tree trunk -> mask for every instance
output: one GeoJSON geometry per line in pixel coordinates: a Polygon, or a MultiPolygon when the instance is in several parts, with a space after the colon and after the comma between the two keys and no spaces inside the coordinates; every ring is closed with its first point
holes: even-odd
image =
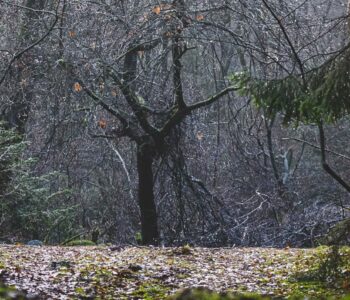
{"type": "Polygon", "coordinates": [[[348,193],[350,193],[350,185],[334,170],[333,170],[327,162],[326,153],[326,142],[324,128],[322,123],[321,121],[318,125],[320,139],[321,159],[322,166],[325,171],[344,188],[345,188],[348,193]]]}
{"type": "Polygon", "coordinates": [[[153,147],[147,144],[138,145],[137,154],[137,168],[139,180],[139,185],[138,194],[139,204],[141,216],[141,225],[142,243],[145,245],[155,245],[159,244],[159,234],[157,220],[157,215],[153,189],[154,189],[153,173],[152,166],[155,154],[153,147]]]}

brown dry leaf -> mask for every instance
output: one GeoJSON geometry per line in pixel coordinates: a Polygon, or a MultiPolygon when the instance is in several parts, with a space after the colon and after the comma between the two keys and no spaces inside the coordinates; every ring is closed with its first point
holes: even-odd
{"type": "Polygon", "coordinates": [[[80,83],[76,82],[73,87],[74,91],[79,92],[83,91],[82,90],[82,85],[81,87],[80,83]]]}
{"type": "Polygon", "coordinates": [[[70,31],[69,30],[68,35],[70,38],[75,38],[76,36],[76,32],[74,31],[70,31]]]}
{"type": "Polygon", "coordinates": [[[201,21],[204,20],[204,16],[202,15],[197,15],[196,18],[197,21],[201,21]]]}
{"type": "Polygon", "coordinates": [[[100,128],[105,129],[107,126],[107,121],[103,119],[102,119],[98,121],[98,125],[100,128]]]}
{"type": "Polygon", "coordinates": [[[161,7],[158,5],[159,6],[155,6],[152,10],[152,12],[158,15],[159,15],[161,11],[161,7]]]}

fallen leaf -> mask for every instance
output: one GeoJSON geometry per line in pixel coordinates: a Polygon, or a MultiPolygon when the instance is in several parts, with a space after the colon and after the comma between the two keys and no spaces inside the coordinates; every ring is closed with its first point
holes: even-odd
{"type": "Polygon", "coordinates": [[[152,12],[158,15],[159,15],[161,11],[161,7],[159,6],[155,6],[152,10],[152,12]]]}
{"type": "Polygon", "coordinates": [[[76,82],[75,84],[74,82],[74,87],[73,85],[74,91],[79,92],[83,91],[82,90],[82,85],[81,87],[80,83],[76,82]]]}

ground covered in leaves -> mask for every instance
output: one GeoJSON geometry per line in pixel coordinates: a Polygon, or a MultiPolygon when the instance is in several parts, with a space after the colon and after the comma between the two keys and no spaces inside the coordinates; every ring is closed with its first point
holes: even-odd
{"type": "MultiPolygon", "coordinates": [[[[164,299],[182,289],[196,287],[205,287],[220,292],[246,293],[251,292],[260,294],[287,297],[291,295],[307,295],[317,298],[321,295],[330,295],[337,296],[346,293],[350,285],[350,281],[343,280],[338,288],[332,288],[310,276],[319,270],[320,253],[324,253],[326,249],[281,249],[259,248],[214,248],[216,249],[182,247],[178,248],[118,247],[44,247],[0,245],[0,278],[8,285],[13,285],[29,294],[39,295],[43,299],[164,299]]],[[[337,270],[335,272],[347,272],[348,270],[337,270]]]]}

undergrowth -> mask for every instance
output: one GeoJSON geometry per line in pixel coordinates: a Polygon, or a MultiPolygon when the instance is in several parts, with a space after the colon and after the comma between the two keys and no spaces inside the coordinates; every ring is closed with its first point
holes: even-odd
{"type": "Polygon", "coordinates": [[[335,295],[339,297],[344,294],[350,293],[350,247],[341,247],[337,246],[325,247],[323,246],[318,248],[316,252],[312,255],[299,262],[296,266],[299,266],[301,270],[296,270],[295,275],[290,278],[290,281],[296,295],[304,295],[311,292],[311,294],[318,295],[318,297],[335,295]],[[305,266],[301,269],[301,265],[305,266]]]}

